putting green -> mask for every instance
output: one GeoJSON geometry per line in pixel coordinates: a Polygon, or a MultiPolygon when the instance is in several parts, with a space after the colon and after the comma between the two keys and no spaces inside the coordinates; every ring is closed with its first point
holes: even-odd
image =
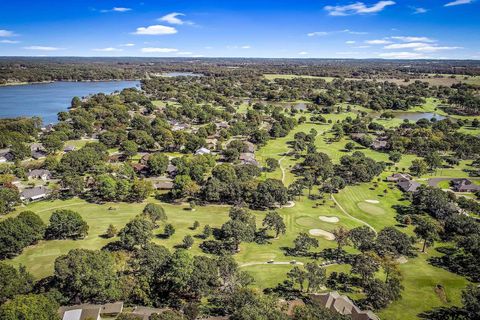
{"type": "Polygon", "coordinates": [[[382,208],[374,204],[366,202],[360,202],[358,203],[357,204],[358,208],[363,211],[372,215],[383,215],[385,214],[385,210],[382,208]]]}

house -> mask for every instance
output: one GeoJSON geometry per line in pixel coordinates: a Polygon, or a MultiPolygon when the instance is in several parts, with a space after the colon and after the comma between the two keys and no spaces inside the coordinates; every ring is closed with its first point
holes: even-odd
{"type": "Polygon", "coordinates": [[[406,173],[395,173],[390,176],[389,176],[385,179],[390,182],[397,182],[405,180],[412,180],[412,176],[406,173]]]}
{"type": "Polygon", "coordinates": [[[388,142],[389,141],[376,139],[372,144],[371,147],[376,150],[379,150],[387,148],[388,142]]]}
{"type": "Polygon", "coordinates": [[[318,294],[311,294],[310,299],[318,304],[323,307],[339,314],[350,318],[353,320],[380,320],[373,312],[369,311],[363,311],[356,306],[347,296],[341,296],[338,292],[334,291],[333,292],[318,294]]]}
{"type": "Polygon", "coordinates": [[[140,163],[146,165],[147,165],[149,159],[151,155],[152,154],[148,153],[144,155],[143,155],[140,160],[140,163]]]}
{"type": "Polygon", "coordinates": [[[75,146],[65,146],[64,151],[66,153],[73,151],[76,149],[75,146]]]}
{"type": "Polygon", "coordinates": [[[247,152],[248,153],[241,153],[239,157],[240,162],[243,164],[249,164],[257,166],[259,166],[259,163],[256,161],[255,156],[255,155],[256,154],[247,152]]]}
{"type": "Polygon", "coordinates": [[[175,176],[178,170],[176,166],[172,164],[168,164],[166,171],[168,175],[168,176],[173,177],[175,176]]]}
{"type": "Polygon", "coordinates": [[[103,305],[85,304],[69,306],[64,306],[59,308],[58,313],[62,320],[100,320],[102,316],[111,317],[115,317],[119,315],[123,310],[123,302],[117,302],[113,303],[108,303],[103,305]]]}
{"type": "Polygon", "coordinates": [[[49,191],[46,187],[42,186],[37,186],[39,187],[28,188],[24,189],[20,194],[20,199],[23,201],[33,201],[43,199],[47,197],[49,193],[49,191]]]}
{"type": "Polygon", "coordinates": [[[47,156],[47,152],[46,152],[42,150],[35,150],[37,151],[32,151],[31,153],[31,157],[36,160],[42,159],[46,157],[47,156]]]}
{"type": "Polygon", "coordinates": [[[169,190],[173,189],[174,184],[173,181],[158,181],[153,183],[153,187],[157,190],[169,190]]]}
{"type": "Polygon", "coordinates": [[[169,310],[167,309],[152,308],[148,307],[138,306],[134,308],[134,310],[130,313],[133,315],[139,317],[139,318],[144,320],[148,320],[151,315],[154,314],[160,314],[163,312],[169,310]]]}
{"type": "Polygon", "coordinates": [[[421,184],[415,181],[411,180],[400,180],[402,181],[398,181],[397,185],[402,191],[407,192],[415,192],[421,185],[421,184]]]}
{"type": "Polygon", "coordinates": [[[135,163],[137,164],[133,164],[132,166],[135,172],[138,173],[144,174],[147,173],[148,167],[147,165],[140,163],[135,163]]]}
{"type": "Polygon", "coordinates": [[[228,123],[224,121],[222,122],[215,123],[217,129],[228,129],[230,127],[228,123]]]}
{"type": "Polygon", "coordinates": [[[11,153],[9,149],[2,149],[4,150],[0,150],[0,163],[2,163],[9,162],[14,160],[14,157],[12,153],[11,153]]]}
{"type": "Polygon", "coordinates": [[[255,151],[255,145],[249,141],[244,141],[244,143],[246,146],[247,152],[252,153],[256,152],[255,151]]]}
{"type": "Polygon", "coordinates": [[[480,185],[478,185],[474,183],[470,180],[463,178],[461,179],[453,179],[452,182],[452,187],[455,192],[473,192],[480,191],[480,185]]]}
{"type": "Polygon", "coordinates": [[[206,143],[208,148],[212,150],[215,150],[217,146],[218,140],[219,139],[213,138],[208,138],[207,140],[206,138],[206,143]]]}
{"type": "Polygon", "coordinates": [[[35,170],[31,170],[27,175],[27,176],[29,180],[34,179],[40,179],[46,181],[51,179],[52,177],[52,175],[50,171],[49,170],[41,169],[33,169],[35,170]]]}
{"type": "Polygon", "coordinates": [[[203,147],[199,149],[195,152],[196,155],[200,155],[209,154],[212,152],[210,150],[204,147],[203,147]]]}

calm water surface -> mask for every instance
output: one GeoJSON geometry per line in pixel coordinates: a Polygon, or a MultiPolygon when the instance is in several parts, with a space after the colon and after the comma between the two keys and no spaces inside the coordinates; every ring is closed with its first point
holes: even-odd
{"type": "Polygon", "coordinates": [[[6,86],[0,87],[0,118],[24,116],[40,116],[45,124],[57,122],[57,114],[58,112],[67,110],[73,97],[77,96],[81,97],[102,92],[107,94],[127,88],[138,87],[140,83],[139,81],[104,81],[100,82],[57,82],[41,84],[35,84],[12,86],[6,86]]]}
{"type": "Polygon", "coordinates": [[[395,113],[394,113],[396,118],[405,119],[415,122],[421,119],[426,119],[430,120],[434,118],[438,120],[442,120],[446,119],[446,117],[435,113],[425,112],[397,112],[395,113]]]}

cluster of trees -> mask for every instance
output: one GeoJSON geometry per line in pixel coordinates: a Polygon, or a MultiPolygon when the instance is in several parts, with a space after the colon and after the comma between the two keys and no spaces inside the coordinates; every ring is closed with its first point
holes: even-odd
{"type": "Polygon", "coordinates": [[[21,253],[24,248],[35,243],[40,240],[43,239],[46,227],[41,218],[31,211],[24,211],[17,216],[8,218],[0,222],[0,259],[10,258],[21,253]]]}

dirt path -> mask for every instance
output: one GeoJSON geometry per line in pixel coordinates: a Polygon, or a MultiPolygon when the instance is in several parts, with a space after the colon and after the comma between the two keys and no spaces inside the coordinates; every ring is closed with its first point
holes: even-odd
{"type": "Polygon", "coordinates": [[[245,263],[240,265],[240,267],[244,267],[258,265],[301,265],[305,264],[303,262],[299,262],[293,263],[291,261],[287,262],[283,262],[279,261],[280,262],[270,262],[272,263],[266,262],[251,262],[245,263]]]}
{"type": "Polygon", "coordinates": [[[340,204],[335,198],[332,193],[331,198],[341,211],[350,218],[358,222],[367,226],[368,227],[377,234],[376,230],[369,224],[366,222],[350,215],[340,204]]]}
{"type": "Polygon", "coordinates": [[[282,180],[281,178],[282,183],[284,183],[285,177],[286,175],[285,170],[282,166],[282,164],[281,164],[283,160],[284,160],[286,156],[282,156],[282,158],[280,158],[278,162],[282,173],[282,180]]]}

